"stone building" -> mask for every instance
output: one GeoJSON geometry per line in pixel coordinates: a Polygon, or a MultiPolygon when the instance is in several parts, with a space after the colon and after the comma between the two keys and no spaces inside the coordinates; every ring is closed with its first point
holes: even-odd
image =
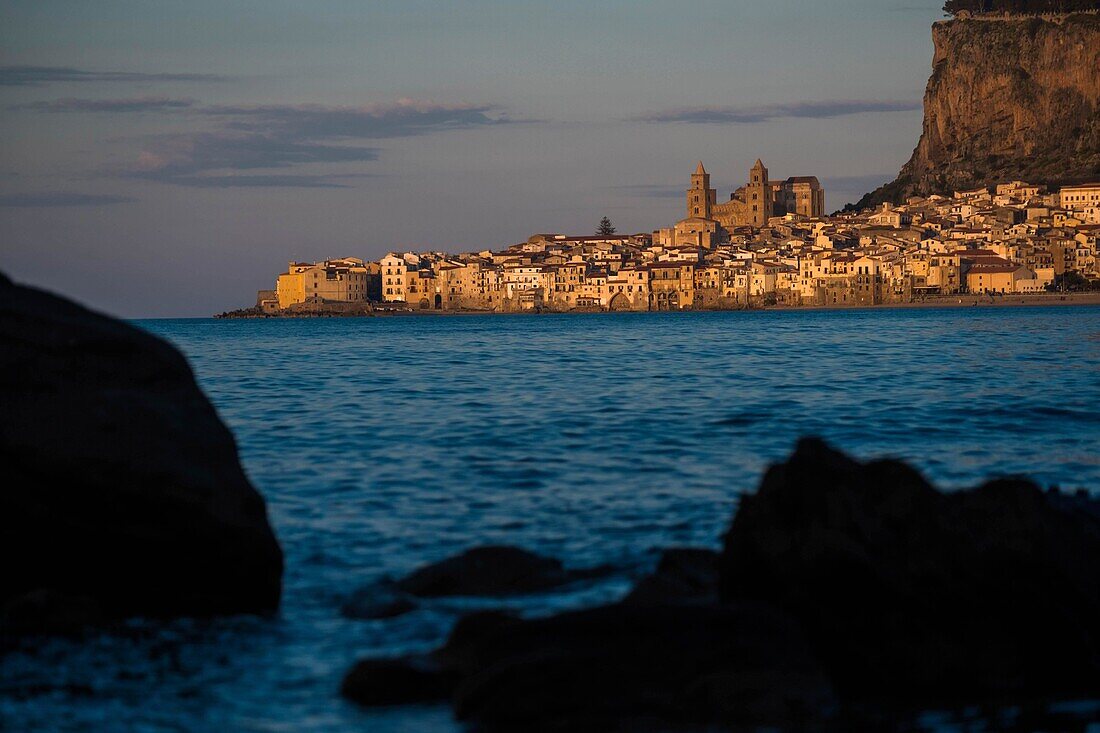
{"type": "Polygon", "coordinates": [[[280,308],[276,290],[260,290],[257,294],[256,306],[255,307],[265,314],[276,314],[280,308]]]}
{"type": "Polygon", "coordinates": [[[679,262],[659,262],[645,266],[650,273],[649,284],[649,310],[673,310],[692,309],[694,301],[694,264],[679,262]]]}
{"type": "Polygon", "coordinates": [[[548,266],[522,261],[512,261],[502,267],[502,311],[517,311],[539,309],[548,304],[554,281],[554,273],[548,266]]]}
{"type": "Polygon", "coordinates": [[[553,307],[565,310],[570,310],[577,307],[582,297],[584,297],[583,286],[588,267],[586,263],[578,258],[565,263],[548,266],[548,283],[550,288],[548,301],[553,307]]]}
{"type": "Polygon", "coordinates": [[[308,302],[333,303],[366,302],[374,288],[375,273],[360,258],[348,258],[312,263],[289,262],[287,272],[279,275],[276,286],[276,298],[280,308],[285,309],[295,304],[308,302]]]}
{"type": "Polygon", "coordinates": [[[967,269],[966,278],[967,288],[970,293],[980,294],[997,293],[1004,294],[1024,291],[1025,287],[1020,285],[1020,281],[1036,281],[1036,274],[1023,266],[1010,263],[1005,264],[985,264],[973,265],[967,269]]]}
{"type": "Polygon", "coordinates": [[[795,176],[780,182],[771,182],[774,202],[774,212],[778,216],[790,213],[809,218],[819,218],[824,216],[825,212],[824,190],[815,176],[795,176]]]}
{"type": "Polygon", "coordinates": [[[391,253],[380,259],[382,283],[382,301],[387,302],[406,302],[406,275],[411,265],[415,268],[415,264],[410,262],[402,255],[391,253]]]}
{"type": "Polygon", "coordinates": [[[691,182],[690,187],[686,193],[687,197],[687,219],[693,218],[710,219],[712,210],[716,203],[716,190],[710,186],[710,174],[705,170],[702,161],[698,161],[696,170],[691,176],[691,182]]]}
{"type": "Polygon", "coordinates": [[[768,170],[759,158],[750,171],[748,183],[734,191],[728,201],[716,203],[716,190],[710,187],[710,178],[701,161],[691,176],[691,185],[687,192],[687,218],[714,219],[727,231],[742,227],[764,228],[771,217],[795,214],[809,218],[824,217],[824,190],[815,176],[795,176],[782,181],[770,181],[768,170]]]}
{"type": "Polygon", "coordinates": [[[615,274],[607,276],[601,300],[603,306],[612,311],[644,311],[650,309],[650,292],[649,287],[650,271],[644,267],[620,268],[615,274]]]}
{"type": "Polygon", "coordinates": [[[714,309],[727,309],[743,307],[749,303],[752,284],[752,274],[743,266],[731,266],[723,264],[702,265],[695,270],[694,293],[694,308],[699,310],[714,309]]]}
{"type": "Polygon", "coordinates": [[[1072,211],[1078,211],[1093,208],[1100,207],[1100,183],[1091,183],[1089,184],[1063,187],[1060,193],[1060,199],[1062,208],[1072,211]]]}

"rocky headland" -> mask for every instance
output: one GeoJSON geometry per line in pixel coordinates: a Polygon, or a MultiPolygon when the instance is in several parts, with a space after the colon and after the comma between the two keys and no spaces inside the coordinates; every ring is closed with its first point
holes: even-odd
{"type": "Polygon", "coordinates": [[[963,17],[935,23],[932,32],[934,44],[933,70],[925,91],[923,131],[919,143],[895,180],[864,196],[853,208],[859,210],[886,202],[903,203],[908,197],[944,194],[1016,180],[1055,186],[1100,176],[1100,15],[1091,12],[1054,16],[1021,16],[963,17]]]}

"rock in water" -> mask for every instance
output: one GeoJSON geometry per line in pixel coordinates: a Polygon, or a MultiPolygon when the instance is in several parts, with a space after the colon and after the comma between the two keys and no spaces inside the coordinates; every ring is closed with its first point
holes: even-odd
{"type": "MultiPolygon", "coordinates": [[[[859,463],[814,439],[803,440],[786,463],[770,467],[757,493],[743,498],[719,555],[700,549],[669,549],[656,570],[621,603],[541,618],[520,618],[496,611],[474,614],[459,621],[446,645],[427,656],[362,662],[345,681],[344,695],[365,705],[450,697],[458,717],[490,730],[695,730],[690,726],[753,725],[816,726],[841,721],[853,729],[886,729],[885,721],[919,708],[945,704],[1093,695],[1100,686],[1100,504],[1086,495],[1045,494],[1027,480],[994,480],[968,492],[939,493],[913,469],[893,459],[859,463]]],[[[477,574],[491,575],[491,563],[477,574]]]]}
{"type": "Polygon", "coordinates": [[[801,631],[779,612],[750,604],[734,606],[620,604],[526,621],[500,612],[477,612],[459,621],[445,646],[426,656],[361,661],[345,676],[340,693],[364,706],[417,703],[451,698],[458,718],[472,720],[489,730],[555,731],[574,730],[665,730],[656,723],[699,724],[734,722],[797,724],[818,720],[835,706],[831,686],[808,651],[801,631]]]}
{"type": "Polygon", "coordinates": [[[564,584],[573,579],[572,575],[566,572],[559,560],[539,555],[519,548],[506,546],[484,546],[468,550],[459,555],[420,568],[396,583],[397,588],[412,595],[423,597],[462,596],[493,596],[540,591],[564,584]]]}
{"type": "Polygon", "coordinates": [[[910,467],[893,459],[859,463],[813,439],[803,440],[786,463],[770,467],[757,493],[744,498],[727,534],[720,564],[720,593],[723,601],[771,603],[798,619],[844,699],[931,701],[1005,696],[1094,694],[1100,687],[1100,523],[1083,505],[1091,500],[1048,496],[1027,480],[994,480],[970,491],[939,493],[910,467]]]}
{"type": "Polygon", "coordinates": [[[756,604],[663,606],[639,604],[620,604],[500,624],[464,654],[474,663],[452,695],[457,718],[475,721],[491,730],[554,731],[681,730],[683,725],[750,724],[802,725],[826,717],[835,705],[831,686],[808,649],[801,631],[783,614],[756,604]]]}
{"type": "MultiPolygon", "coordinates": [[[[196,384],[184,357],[168,343],[139,329],[45,292],[13,284],[0,274],[0,386],[4,407],[0,430],[0,452],[6,475],[0,492],[0,549],[5,561],[0,587],[0,608],[10,608],[5,634],[51,630],[40,623],[20,623],[29,610],[57,598],[72,597],[88,610],[88,622],[138,615],[164,617],[273,612],[279,605],[283,556],[267,519],[264,501],[242,472],[233,437],[196,384]]],[[[64,612],[64,630],[71,630],[80,620],[64,612]]]]}

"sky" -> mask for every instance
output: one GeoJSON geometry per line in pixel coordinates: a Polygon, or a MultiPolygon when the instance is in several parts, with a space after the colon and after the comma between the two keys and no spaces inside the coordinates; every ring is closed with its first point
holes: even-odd
{"type": "Polygon", "coordinates": [[[540,232],[589,233],[606,214],[621,232],[650,232],[684,217],[684,191],[697,160],[703,160],[724,201],[759,156],[775,177],[818,175],[831,212],[894,177],[920,138],[922,97],[932,58],[930,25],[943,16],[936,0],[714,1],[559,0],[550,3],[495,0],[129,1],[0,0],[0,272],[122,317],[199,317],[254,304],[257,289],[271,288],[288,261],[354,256],[373,260],[392,250],[470,251],[500,249],[540,232]]]}

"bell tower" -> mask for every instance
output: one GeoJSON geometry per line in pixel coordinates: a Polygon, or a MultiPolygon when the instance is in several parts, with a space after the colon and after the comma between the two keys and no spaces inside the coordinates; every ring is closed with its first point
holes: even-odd
{"type": "Polygon", "coordinates": [[[746,188],[746,202],[752,226],[759,228],[766,226],[769,218],[773,215],[774,201],[772,189],[768,179],[768,170],[759,158],[750,171],[748,184],[746,188]]]}
{"type": "Polygon", "coordinates": [[[696,217],[711,219],[711,210],[716,202],[716,190],[710,187],[710,175],[705,169],[701,161],[699,161],[696,170],[691,176],[691,184],[686,193],[687,199],[687,218],[696,217]]]}

